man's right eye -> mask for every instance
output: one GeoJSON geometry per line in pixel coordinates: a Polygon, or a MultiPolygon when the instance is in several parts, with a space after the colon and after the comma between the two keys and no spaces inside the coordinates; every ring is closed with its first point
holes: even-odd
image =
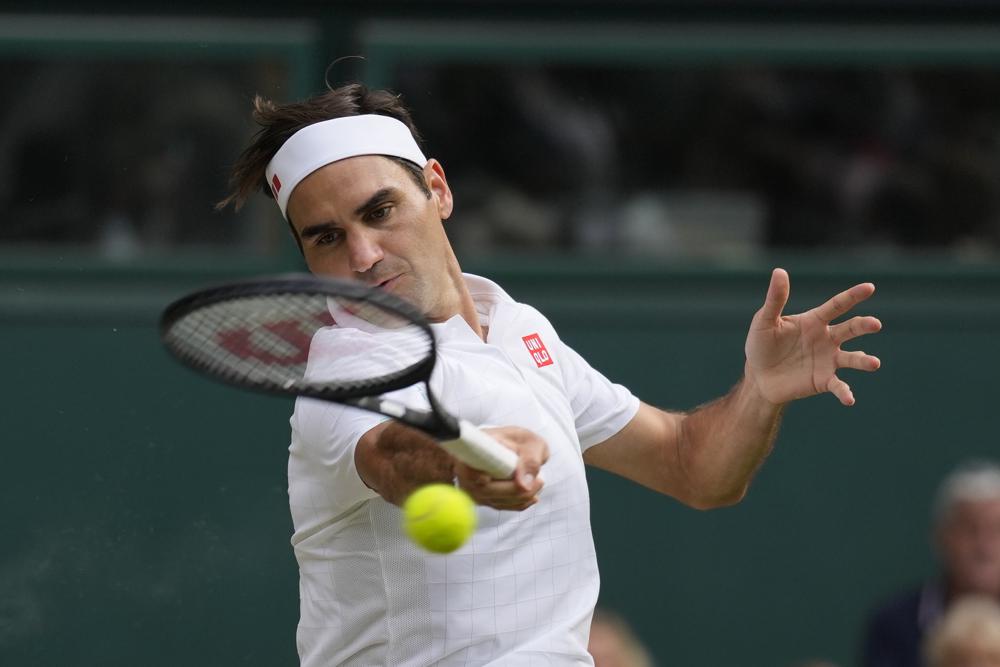
{"type": "Polygon", "coordinates": [[[341,237],[341,233],[338,231],[328,231],[330,232],[325,232],[317,236],[315,242],[316,245],[328,245],[333,244],[339,241],[341,237]]]}

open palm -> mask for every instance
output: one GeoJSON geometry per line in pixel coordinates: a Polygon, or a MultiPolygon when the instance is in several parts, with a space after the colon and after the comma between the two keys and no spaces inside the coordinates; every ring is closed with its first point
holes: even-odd
{"type": "Polygon", "coordinates": [[[875,286],[870,283],[862,283],[840,293],[821,305],[801,314],[786,316],[782,314],[790,293],[789,275],[782,269],[774,269],[765,302],[753,318],[746,342],[747,372],[767,400],[777,404],[829,391],[845,405],[853,405],[855,401],[851,388],[836,373],[841,367],[873,372],[881,366],[879,359],[860,351],[846,351],[841,349],[842,344],[860,336],[877,332],[881,329],[881,322],[872,316],[856,316],[837,324],[831,322],[874,294],[875,286]]]}

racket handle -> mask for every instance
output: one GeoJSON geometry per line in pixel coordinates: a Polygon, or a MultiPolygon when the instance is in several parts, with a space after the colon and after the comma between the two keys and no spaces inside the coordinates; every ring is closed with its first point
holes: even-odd
{"type": "Polygon", "coordinates": [[[441,441],[440,445],[453,456],[472,468],[483,471],[498,479],[511,479],[516,468],[518,457],[514,451],[502,445],[495,439],[465,420],[459,420],[459,438],[451,440],[441,441]]]}

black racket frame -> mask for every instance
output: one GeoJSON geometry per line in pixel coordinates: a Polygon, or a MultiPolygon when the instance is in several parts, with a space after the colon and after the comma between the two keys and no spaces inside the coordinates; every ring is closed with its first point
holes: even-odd
{"type": "Polygon", "coordinates": [[[199,373],[229,385],[261,393],[283,396],[302,396],[352,405],[399,418],[439,438],[456,437],[459,430],[458,421],[441,408],[432,392],[426,392],[433,412],[405,409],[405,413],[397,416],[399,405],[389,411],[383,408],[384,400],[377,396],[421,382],[428,382],[436,360],[436,341],[429,323],[420,311],[410,303],[393,295],[356,282],[307,274],[290,274],[232,282],[198,290],[170,303],[164,310],[159,323],[161,340],[175,359],[199,373]],[[246,298],[297,294],[323,295],[334,298],[340,297],[369,303],[407,320],[424,331],[430,343],[430,351],[423,360],[394,373],[380,377],[377,382],[363,381],[336,387],[325,387],[320,385],[300,386],[294,390],[284,389],[273,383],[263,384],[248,380],[244,374],[221,371],[179,349],[170,342],[170,332],[178,321],[204,307],[227,301],[246,298]]]}

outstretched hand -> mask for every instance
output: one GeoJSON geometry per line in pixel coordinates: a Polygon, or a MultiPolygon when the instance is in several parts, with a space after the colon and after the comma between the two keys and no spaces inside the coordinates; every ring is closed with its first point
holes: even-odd
{"type": "Polygon", "coordinates": [[[880,359],[860,351],[847,351],[840,349],[842,344],[860,336],[880,331],[882,324],[876,317],[858,315],[838,324],[830,324],[833,320],[847,313],[875,292],[873,283],[862,283],[838,294],[823,304],[803,313],[787,316],[782,314],[790,293],[790,283],[788,273],[780,268],[773,271],[764,305],[754,315],[746,342],[747,378],[754,383],[766,400],[778,404],[824,392],[831,392],[846,406],[854,405],[855,400],[849,385],[837,376],[837,371],[842,368],[870,371],[878,370],[880,359]]]}

